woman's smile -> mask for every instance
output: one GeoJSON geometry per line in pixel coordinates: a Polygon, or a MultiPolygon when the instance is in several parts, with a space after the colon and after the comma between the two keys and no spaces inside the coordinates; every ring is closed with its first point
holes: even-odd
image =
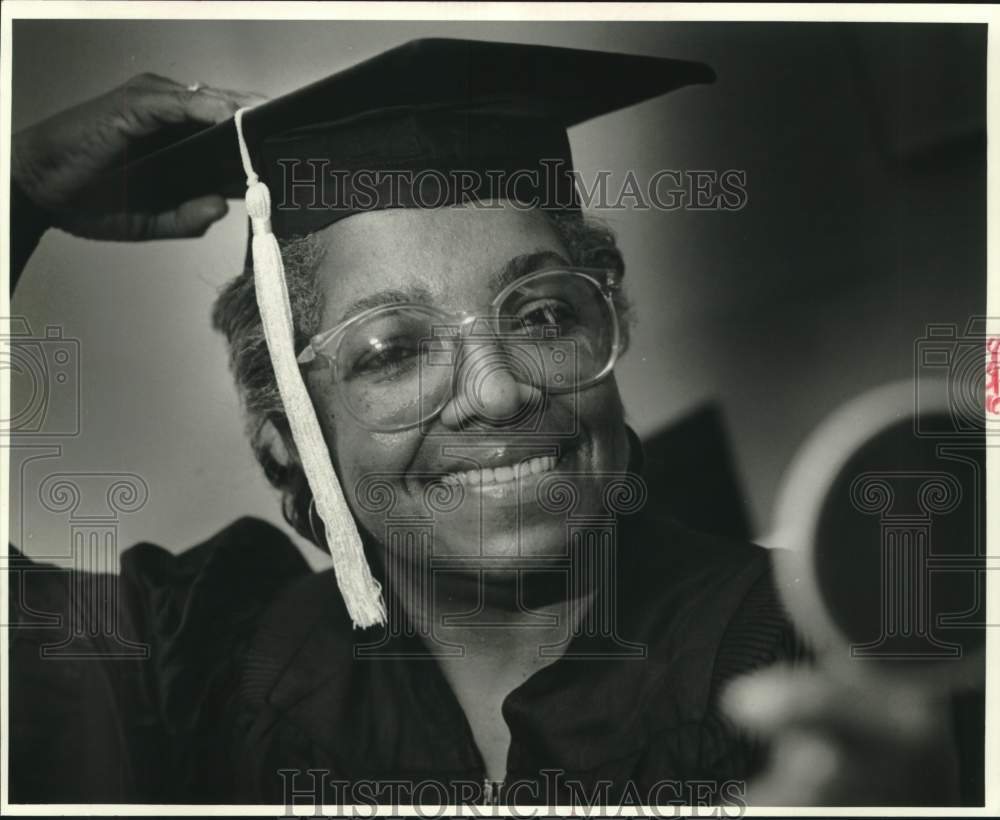
{"type": "Polygon", "coordinates": [[[508,465],[489,466],[457,472],[447,473],[440,480],[447,484],[460,484],[471,490],[490,491],[504,491],[517,486],[527,486],[529,479],[553,471],[559,459],[555,456],[539,456],[508,465]]]}
{"type": "MultiPolygon", "coordinates": [[[[564,455],[545,455],[525,459],[511,466],[484,467],[446,475],[440,480],[447,484],[459,484],[467,494],[491,505],[519,505],[522,514],[539,505],[539,491],[543,481],[547,478],[558,473],[572,458],[571,453],[564,455]]],[[[523,517],[522,523],[527,523],[523,517]]]]}

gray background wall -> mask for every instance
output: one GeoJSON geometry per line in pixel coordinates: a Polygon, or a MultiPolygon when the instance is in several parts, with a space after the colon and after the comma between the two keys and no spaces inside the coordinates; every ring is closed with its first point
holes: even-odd
{"type": "MultiPolygon", "coordinates": [[[[706,400],[721,406],[755,532],[766,533],[781,473],[808,432],[837,405],[867,388],[913,374],[913,345],[929,322],[964,322],[985,310],[985,27],[746,24],[492,24],[19,21],[13,29],[14,131],[145,71],[278,95],[416,36],[452,36],[543,43],[705,60],[719,73],[716,85],[687,89],[577,127],[570,133],[577,166],[585,175],[607,168],[619,181],[629,168],[643,180],[659,169],[745,169],[749,201],[741,212],[601,212],[617,230],[628,261],[627,280],[640,317],[632,349],[617,371],[633,424],[640,434],[651,434],[706,400]]],[[[67,516],[44,508],[38,501],[40,481],[53,472],[135,473],[149,486],[149,501],[116,526],[120,547],[145,539],[179,551],[247,512],[281,522],[276,501],[246,447],[222,342],[208,327],[214,293],[242,264],[245,224],[241,204],[204,239],[134,245],[89,242],[51,231],[33,258],[13,301],[13,314],[27,317],[36,336],[53,324],[80,344],[79,436],[22,438],[12,457],[12,536],[30,555],[67,555],[67,516]]],[[[76,413],[75,400],[53,387],[50,426],[76,413]]]]}

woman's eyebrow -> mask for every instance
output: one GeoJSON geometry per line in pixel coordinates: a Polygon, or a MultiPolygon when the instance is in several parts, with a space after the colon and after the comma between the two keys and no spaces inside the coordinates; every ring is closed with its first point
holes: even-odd
{"type": "Polygon", "coordinates": [[[508,261],[503,268],[491,277],[490,282],[491,291],[496,294],[513,282],[528,274],[549,266],[568,266],[569,262],[557,252],[549,250],[550,251],[540,251],[515,257],[508,261]]]}
{"type": "MultiPolygon", "coordinates": [[[[505,264],[501,270],[491,276],[489,286],[494,294],[498,293],[512,282],[528,274],[547,266],[558,265],[569,266],[568,261],[555,251],[540,251],[515,257],[505,264]]],[[[429,291],[423,287],[414,286],[403,289],[386,289],[363,297],[350,304],[341,314],[337,325],[366,310],[391,304],[412,303],[432,305],[434,301],[429,291]]]]}
{"type": "Polygon", "coordinates": [[[337,324],[341,323],[363,311],[376,307],[393,304],[407,303],[432,304],[432,298],[429,292],[425,288],[415,286],[404,289],[386,289],[356,300],[343,311],[337,324]]]}

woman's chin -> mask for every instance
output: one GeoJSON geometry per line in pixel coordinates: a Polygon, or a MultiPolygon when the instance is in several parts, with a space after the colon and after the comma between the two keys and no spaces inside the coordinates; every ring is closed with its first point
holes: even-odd
{"type": "Polygon", "coordinates": [[[521,568],[528,562],[549,558],[566,557],[566,536],[565,523],[546,518],[532,522],[521,521],[517,527],[502,527],[490,526],[500,522],[484,520],[481,527],[441,527],[434,533],[433,554],[436,559],[466,560],[481,564],[483,569],[500,571],[521,568]]]}

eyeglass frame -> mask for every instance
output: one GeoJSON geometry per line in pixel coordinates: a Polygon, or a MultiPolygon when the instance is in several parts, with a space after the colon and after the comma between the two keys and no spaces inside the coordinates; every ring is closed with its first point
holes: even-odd
{"type": "MultiPolygon", "coordinates": [[[[321,349],[329,346],[338,336],[342,337],[353,326],[379,313],[406,307],[414,307],[442,317],[442,325],[460,327],[458,343],[463,345],[469,336],[460,329],[470,327],[478,320],[489,318],[493,323],[493,336],[503,337],[503,333],[496,329],[501,318],[500,307],[511,293],[535,279],[558,272],[567,273],[587,279],[598,288],[610,312],[612,337],[611,348],[607,363],[598,373],[582,382],[567,387],[547,386],[539,388],[545,392],[564,393],[587,388],[605,378],[613,369],[624,350],[620,321],[614,295],[622,287],[619,271],[611,269],[564,266],[549,266],[522,276],[505,286],[491,301],[488,318],[479,312],[462,311],[457,313],[450,313],[434,306],[415,302],[403,302],[374,306],[344,320],[333,327],[312,336],[308,344],[296,358],[301,367],[320,359],[326,359],[336,373],[337,355],[324,353],[321,349]]],[[[403,429],[423,423],[437,415],[447,405],[447,401],[423,419],[390,429],[403,429]]],[[[454,394],[459,367],[457,358],[453,370],[451,396],[454,394]]]]}

